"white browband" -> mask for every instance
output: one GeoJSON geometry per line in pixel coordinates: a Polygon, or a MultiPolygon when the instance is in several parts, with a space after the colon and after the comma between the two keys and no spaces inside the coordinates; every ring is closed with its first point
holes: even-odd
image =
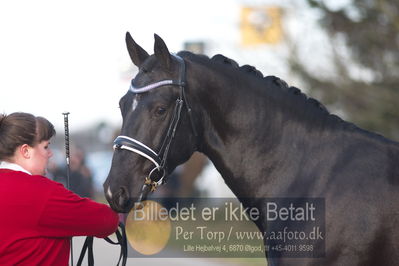
{"type": "Polygon", "coordinates": [[[134,87],[134,86],[132,83],[130,86],[130,91],[134,92],[135,93],[143,93],[153,89],[159,87],[172,84],[175,82],[172,80],[163,80],[158,82],[157,82],[147,85],[143,87],[134,87]]]}

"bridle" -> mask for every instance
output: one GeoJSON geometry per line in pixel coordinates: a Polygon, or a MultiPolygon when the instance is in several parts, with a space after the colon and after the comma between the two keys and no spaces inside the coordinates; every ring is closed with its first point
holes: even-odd
{"type": "Polygon", "coordinates": [[[193,132],[195,137],[198,136],[193,119],[192,110],[187,100],[185,92],[186,80],[186,73],[185,62],[180,56],[172,54],[172,57],[179,63],[179,75],[177,80],[163,80],[141,87],[135,87],[133,78],[129,91],[138,94],[147,92],[153,89],[165,86],[178,86],[180,90],[179,96],[176,100],[173,115],[169,123],[169,126],[161,146],[158,152],[156,152],[141,142],[131,137],[122,135],[118,136],[114,141],[113,150],[128,150],[146,158],[153,163],[155,167],[151,170],[145,179],[137,202],[143,201],[149,191],[155,191],[157,187],[165,183],[166,183],[167,161],[170,149],[172,145],[177,128],[181,118],[182,107],[185,106],[188,114],[193,132]],[[156,172],[160,174],[160,177],[156,180],[151,176],[156,172]]]}

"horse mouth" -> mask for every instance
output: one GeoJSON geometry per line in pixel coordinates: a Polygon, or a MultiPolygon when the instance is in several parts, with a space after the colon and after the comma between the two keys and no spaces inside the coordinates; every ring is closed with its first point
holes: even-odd
{"type": "Polygon", "coordinates": [[[123,193],[120,195],[116,195],[118,199],[114,202],[115,204],[115,208],[111,206],[115,211],[123,213],[127,213],[137,206],[141,206],[141,203],[147,200],[148,196],[151,192],[151,187],[147,185],[143,185],[142,189],[139,196],[140,197],[134,198],[123,199],[123,193]]]}
{"type": "Polygon", "coordinates": [[[118,192],[114,194],[111,200],[108,200],[110,204],[110,207],[115,211],[119,213],[128,213],[133,207],[135,200],[135,199],[129,197],[128,195],[122,187],[118,192]]]}

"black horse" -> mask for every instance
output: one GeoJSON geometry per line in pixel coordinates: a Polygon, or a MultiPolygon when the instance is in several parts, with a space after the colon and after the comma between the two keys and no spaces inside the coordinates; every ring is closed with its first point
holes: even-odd
{"type": "MultiPolygon", "coordinates": [[[[104,184],[104,190],[111,207],[118,212],[129,212],[135,201],[143,199],[148,192],[163,182],[167,175],[178,165],[188,160],[195,150],[209,157],[230,188],[245,206],[257,206],[256,198],[273,197],[316,197],[325,199],[325,256],[321,258],[283,259],[268,259],[269,265],[399,265],[399,144],[376,134],[361,129],[331,114],[317,101],[304,95],[299,89],[287,86],[285,82],[273,76],[265,77],[253,67],[247,65],[239,67],[237,63],[221,55],[212,58],[183,51],[175,55],[170,54],[163,40],[155,34],[154,55],[150,55],[126,33],[127,48],[133,63],[139,68],[139,72],[132,82],[131,88],[120,100],[120,107],[123,119],[121,134],[115,141],[115,150],[109,175],[104,184]]],[[[257,226],[263,231],[265,221],[261,221],[257,226]]]]}

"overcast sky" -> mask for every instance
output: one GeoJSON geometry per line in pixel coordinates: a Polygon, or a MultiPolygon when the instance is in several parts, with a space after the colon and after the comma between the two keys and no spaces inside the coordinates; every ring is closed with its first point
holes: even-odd
{"type": "MultiPolygon", "coordinates": [[[[62,112],[70,111],[70,129],[74,130],[103,120],[118,125],[121,121],[118,106],[118,101],[128,88],[130,79],[134,72],[125,45],[124,38],[126,31],[130,31],[134,39],[151,54],[153,45],[153,33],[159,34],[166,42],[171,52],[182,50],[184,41],[204,40],[222,50],[218,52],[234,57],[234,51],[239,46],[231,45],[239,42],[239,9],[242,4],[282,3],[282,1],[263,1],[213,0],[191,1],[176,0],[160,1],[153,0],[137,1],[126,1],[72,0],[66,1],[16,0],[0,2],[0,112],[10,113],[17,111],[23,111],[47,117],[58,128],[62,128],[63,122],[62,112]]],[[[270,69],[276,69],[279,65],[269,61],[270,69]]],[[[253,54],[246,57],[253,59],[256,65],[256,58],[253,54]]],[[[245,58],[245,53],[241,52],[237,56],[245,58]]]]}

